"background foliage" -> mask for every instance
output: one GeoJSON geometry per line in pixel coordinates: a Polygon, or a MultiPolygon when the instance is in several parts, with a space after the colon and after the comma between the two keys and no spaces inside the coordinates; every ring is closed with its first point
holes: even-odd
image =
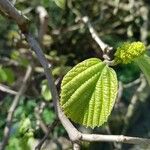
{"type": "MultiPolygon", "coordinates": [[[[25,14],[29,18],[31,25],[30,30],[37,38],[39,25],[38,14],[35,12],[38,5],[45,7],[49,15],[48,29],[47,33],[44,37],[43,43],[43,50],[48,60],[52,65],[54,78],[55,77],[58,90],[60,89],[60,84],[63,76],[76,64],[88,58],[94,57],[102,59],[102,55],[99,47],[92,38],[87,26],[79,20],[79,17],[89,16],[90,21],[100,37],[107,43],[115,48],[121,43],[125,41],[143,41],[149,49],[150,37],[149,27],[150,24],[148,19],[149,15],[150,3],[146,0],[121,0],[107,0],[109,1],[102,0],[88,1],[76,0],[44,0],[40,1],[34,0],[30,1],[26,0],[17,0],[15,6],[25,14]]],[[[32,149],[44,135],[44,130],[40,125],[36,110],[41,110],[40,115],[45,125],[47,126],[53,122],[56,117],[54,111],[51,94],[48,90],[47,84],[43,70],[35,57],[29,49],[27,43],[23,41],[16,24],[12,21],[6,19],[0,15],[0,85],[5,85],[14,90],[14,91],[18,91],[27,67],[30,64],[34,65],[34,70],[26,91],[21,97],[14,116],[10,139],[7,148],[9,150],[21,150],[32,149]]],[[[138,86],[138,84],[130,88],[125,88],[123,95],[119,101],[117,101],[112,114],[107,124],[100,128],[97,128],[93,130],[84,128],[77,125],[80,130],[91,133],[103,133],[108,134],[108,127],[112,134],[121,134],[124,127],[124,116],[125,116],[133,94],[138,86]]],[[[150,130],[149,126],[150,122],[150,118],[148,114],[150,113],[149,89],[148,85],[139,96],[138,94],[139,99],[136,108],[136,110],[129,123],[125,134],[134,136],[149,137],[150,135],[150,130]]],[[[138,68],[135,64],[129,64],[127,65],[120,65],[114,68],[117,72],[119,81],[125,84],[129,83],[140,77],[140,72],[138,68]]],[[[70,145],[65,131],[59,123],[49,138],[48,144],[55,149],[69,149],[70,145]]],[[[0,90],[0,142],[3,138],[3,131],[6,124],[6,119],[9,108],[15,96],[0,90]]],[[[111,144],[105,143],[83,143],[83,149],[113,149],[111,144]]],[[[123,145],[122,149],[149,149],[149,147],[132,146],[127,144],[123,145]]]]}

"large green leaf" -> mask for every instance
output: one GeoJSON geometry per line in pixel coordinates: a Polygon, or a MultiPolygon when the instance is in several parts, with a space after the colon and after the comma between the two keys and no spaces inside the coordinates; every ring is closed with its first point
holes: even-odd
{"type": "Polygon", "coordinates": [[[113,107],[116,98],[118,85],[115,71],[111,68],[110,68],[104,63],[99,59],[95,58],[91,58],[80,63],[67,73],[62,82],[61,89],[61,105],[66,115],[73,121],[77,123],[79,123],[88,127],[88,126],[93,128],[97,126],[101,126],[103,123],[107,121],[113,107]]]}
{"type": "Polygon", "coordinates": [[[150,86],[150,57],[146,55],[142,55],[142,56],[137,58],[136,60],[135,58],[135,62],[140,68],[144,74],[150,86]]]}

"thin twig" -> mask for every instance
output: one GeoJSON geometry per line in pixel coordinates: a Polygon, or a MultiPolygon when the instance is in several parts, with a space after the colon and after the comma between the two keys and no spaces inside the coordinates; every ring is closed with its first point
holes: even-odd
{"type": "Polygon", "coordinates": [[[147,43],[148,34],[149,24],[149,8],[145,6],[146,7],[142,6],[144,7],[141,7],[140,12],[141,12],[141,16],[143,20],[143,23],[140,29],[140,32],[141,36],[140,37],[141,41],[145,43],[146,45],[147,43]]]}
{"type": "Polygon", "coordinates": [[[48,131],[43,138],[38,144],[35,148],[35,150],[40,150],[42,146],[46,140],[49,136],[50,134],[54,129],[58,123],[58,119],[55,119],[54,121],[49,127],[48,131]]]}
{"type": "Polygon", "coordinates": [[[18,94],[17,93],[17,92],[11,89],[9,89],[11,88],[5,85],[1,84],[0,85],[0,91],[14,95],[18,94]]]}
{"type": "Polygon", "coordinates": [[[123,94],[124,89],[123,84],[120,80],[119,84],[118,93],[116,100],[115,106],[113,107],[117,108],[118,107],[123,94]]]}
{"type": "Polygon", "coordinates": [[[109,46],[100,39],[96,31],[90,22],[88,17],[86,16],[82,18],[82,21],[86,24],[87,24],[88,27],[92,37],[96,42],[99,46],[104,53],[106,50],[109,51],[113,49],[113,48],[109,46]]]}
{"type": "Polygon", "coordinates": [[[48,19],[49,17],[47,12],[45,8],[41,6],[38,6],[36,10],[36,11],[39,15],[39,20],[40,24],[39,31],[38,40],[41,45],[42,45],[44,35],[46,34],[48,27],[48,19]]]}
{"type": "Polygon", "coordinates": [[[41,114],[39,111],[39,107],[36,107],[35,110],[35,116],[37,120],[38,121],[40,126],[42,130],[45,134],[48,132],[48,129],[46,125],[42,119],[41,114]]]}
{"type": "Polygon", "coordinates": [[[106,60],[110,61],[111,59],[109,56],[110,51],[114,50],[113,49],[113,47],[110,47],[108,44],[104,43],[98,35],[98,34],[92,25],[90,21],[88,16],[86,16],[82,17],[81,13],[76,9],[74,8],[71,0],[69,2],[68,0],[68,5],[69,7],[76,16],[78,18],[75,20],[78,20],[82,22],[86,25],[88,26],[89,32],[90,32],[92,37],[99,46],[101,50],[103,53],[103,58],[106,60]]]}
{"type": "MultiPolygon", "coordinates": [[[[105,129],[107,134],[110,135],[112,134],[110,129],[109,125],[106,125],[105,129]]],[[[110,143],[109,141],[110,149],[113,150],[115,147],[116,149],[116,142],[115,142],[110,143]]]]}
{"type": "Polygon", "coordinates": [[[127,84],[125,84],[124,83],[123,88],[129,88],[134,86],[140,83],[141,81],[141,77],[139,77],[139,78],[127,84]]]}
{"type": "Polygon", "coordinates": [[[4,135],[2,143],[0,150],[4,150],[8,142],[11,129],[11,126],[13,118],[14,113],[17,106],[19,102],[20,98],[23,94],[25,91],[27,87],[27,84],[31,76],[32,71],[32,67],[30,66],[28,66],[26,73],[24,77],[23,82],[20,89],[14,99],[8,112],[8,115],[6,121],[7,121],[6,126],[4,130],[4,135]]]}
{"type": "Polygon", "coordinates": [[[66,28],[61,29],[63,28],[56,29],[53,29],[51,32],[51,34],[55,35],[66,34],[69,32],[75,31],[76,30],[80,30],[78,29],[83,28],[84,24],[82,22],[68,27],[66,28]]]}

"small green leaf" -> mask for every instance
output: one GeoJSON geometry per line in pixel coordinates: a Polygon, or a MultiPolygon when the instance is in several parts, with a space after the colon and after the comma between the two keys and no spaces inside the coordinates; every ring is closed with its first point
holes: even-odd
{"type": "Polygon", "coordinates": [[[3,68],[1,66],[0,69],[0,82],[4,82],[7,81],[7,75],[3,68]]]}
{"type": "Polygon", "coordinates": [[[115,71],[111,68],[110,68],[104,63],[99,59],[95,58],[91,58],[80,63],[67,73],[62,82],[61,87],[61,101],[60,103],[66,115],[73,121],[80,124],[91,127],[93,128],[97,126],[101,126],[103,123],[107,121],[113,107],[116,98],[118,85],[115,71]]]}
{"type": "Polygon", "coordinates": [[[47,108],[45,108],[42,113],[42,117],[43,119],[46,124],[49,124],[53,122],[56,116],[55,115],[54,111],[47,108]]]}
{"type": "Polygon", "coordinates": [[[31,137],[31,132],[33,136],[33,131],[31,126],[31,122],[29,118],[24,118],[26,119],[23,119],[20,123],[19,133],[23,135],[30,135],[31,137]]]}
{"type": "Polygon", "coordinates": [[[46,101],[50,101],[52,98],[52,96],[50,90],[49,91],[47,80],[43,80],[42,82],[41,89],[41,94],[44,98],[46,101]]]}
{"type": "Polygon", "coordinates": [[[7,81],[10,85],[11,84],[13,83],[15,79],[15,75],[12,69],[10,68],[4,68],[4,70],[7,75],[7,81]]]}
{"type": "Polygon", "coordinates": [[[63,0],[54,0],[57,6],[63,9],[65,8],[65,2],[67,1],[63,0]]]}
{"type": "Polygon", "coordinates": [[[135,62],[140,68],[144,74],[150,86],[150,57],[147,55],[142,55],[142,56],[136,59],[135,58],[135,62]]]}
{"type": "Polygon", "coordinates": [[[12,84],[14,82],[15,78],[15,76],[13,70],[10,68],[4,68],[0,67],[0,82],[5,82],[9,84],[12,84]]]}

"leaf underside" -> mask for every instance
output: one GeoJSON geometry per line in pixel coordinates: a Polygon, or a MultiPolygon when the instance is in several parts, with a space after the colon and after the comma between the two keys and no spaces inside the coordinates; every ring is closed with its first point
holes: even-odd
{"type": "Polygon", "coordinates": [[[80,124],[93,128],[97,126],[101,126],[103,123],[107,121],[113,107],[116,98],[118,85],[115,71],[111,68],[110,68],[104,63],[99,59],[95,58],[91,58],[84,61],[75,66],[72,70],[70,70],[64,78],[61,85],[61,99],[60,103],[63,109],[65,114],[73,121],[80,124]]]}

